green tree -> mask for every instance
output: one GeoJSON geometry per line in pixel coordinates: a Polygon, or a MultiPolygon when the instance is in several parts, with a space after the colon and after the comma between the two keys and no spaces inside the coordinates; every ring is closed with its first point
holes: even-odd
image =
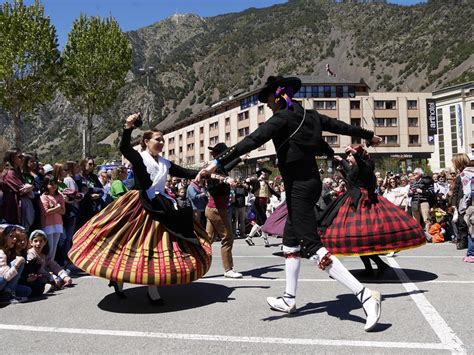
{"type": "Polygon", "coordinates": [[[110,17],[103,19],[99,17],[89,17],[82,15],[74,21],[72,29],[68,37],[68,41],[61,55],[62,59],[63,79],[61,86],[61,90],[70,102],[77,108],[80,113],[86,117],[85,134],[85,144],[83,148],[83,155],[91,155],[92,139],[93,117],[103,112],[104,109],[113,104],[125,82],[125,77],[131,66],[132,51],[128,39],[122,31],[114,18],[110,17]]]}
{"type": "Polygon", "coordinates": [[[1,5],[0,12],[0,105],[11,114],[14,133],[14,141],[16,146],[21,147],[21,131],[22,115],[31,112],[40,104],[49,101],[52,97],[57,87],[60,57],[55,28],[50,22],[49,18],[44,16],[44,9],[38,0],[32,6],[24,6],[22,0],[14,0],[13,3],[7,2],[1,5]]]}

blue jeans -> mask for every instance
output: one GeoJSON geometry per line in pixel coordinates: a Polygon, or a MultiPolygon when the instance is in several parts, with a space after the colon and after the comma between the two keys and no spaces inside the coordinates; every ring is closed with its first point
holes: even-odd
{"type": "MultiPolygon", "coordinates": [[[[0,278],[0,291],[12,293],[19,297],[27,297],[31,294],[31,290],[28,286],[18,285],[24,266],[23,264],[18,270],[18,274],[10,280],[8,281],[1,277],[0,278]]],[[[9,266],[13,268],[16,264],[16,260],[13,260],[9,266]]]]}
{"type": "Polygon", "coordinates": [[[473,235],[469,234],[468,234],[467,238],[468,242],[467,256],[473,256],[474,258],[474,239],[473,235]]]}

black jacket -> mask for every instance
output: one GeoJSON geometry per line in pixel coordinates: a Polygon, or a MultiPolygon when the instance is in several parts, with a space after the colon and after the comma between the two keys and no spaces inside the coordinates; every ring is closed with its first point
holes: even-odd
{"type": "Polygon", "coordinates": [[[320,114],[314,110],[306,110],[306,116],[302,106],[294,101],[293,110],[279,110],[269,119],[251,134],[245,137],[242,141],[223,152],[218,158],[224,165],[230,161],[257,148],[272,139],[277,152],[278,164],[284,179],[309,179],[319,175],[314,156],[326,154],[326,145],[322,137],[322,131],[358,137],[369,140],[373,137],[374,133],[369,131],[320,114]],[[301,127],[297,130],[303,120],[301,127]]]}
{"type": "Polygon", "coordinates": [[[409,191],[408,196],[412,198],[412,205],[427,202],[431,205],[433,204],[435,196],[434,189],[434,183],[433,179],[429,176],[424,176],[417,181],[411,186],[409,191]],[[420,193],[416,191],[418,188],[423,191],[420,193]]]}

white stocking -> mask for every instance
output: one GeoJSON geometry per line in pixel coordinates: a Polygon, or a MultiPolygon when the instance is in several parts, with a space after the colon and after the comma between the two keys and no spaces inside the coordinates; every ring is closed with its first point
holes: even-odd
{"type": "Polygon", "coordinates": [[[148,286],[148,294],[152,300],[157,300],[161,298],[161,297],[156,286],[148,286]]]}

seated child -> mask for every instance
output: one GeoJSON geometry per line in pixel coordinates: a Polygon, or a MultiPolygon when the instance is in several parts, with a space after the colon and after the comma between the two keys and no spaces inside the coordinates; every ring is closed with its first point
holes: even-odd
{"type": "Polygon", "coordinates": [[[18,285],[25,262],[24,256],[14,256],[15,243],[16,241],[14,233],[15,227],[11,225],[2,225],[0,228],[0,293],[2,293],[2,300],[11,303],[16,303],[26,301],[31,292],[29,287],[18,285]]]}
{"type": "Polygon", "coordinates": [[[64,286],[72,286],[72,279],[68,276],[67,272],[60,267],[54,260],[52,257],[48,256],[49,250],[48,242],[46,233],[41,230],[35,230],[30,235],[30,242],[31,246],[27,253],[27,261],[29,266],[31,262],[30,273],[37,276],[33,280],[42,283],[48,283],[52,285],[57,289],[60,289],[64,286]]]}
{"type": "Polygon", "coordinates": [[[428,232],[431,236],[432,240],[430,241],[433,243],[440,243],[444,242],[444,231],[440,224],[438,223],[437,222],[435,218],[430,218],[430,226],[428,232]]]}

